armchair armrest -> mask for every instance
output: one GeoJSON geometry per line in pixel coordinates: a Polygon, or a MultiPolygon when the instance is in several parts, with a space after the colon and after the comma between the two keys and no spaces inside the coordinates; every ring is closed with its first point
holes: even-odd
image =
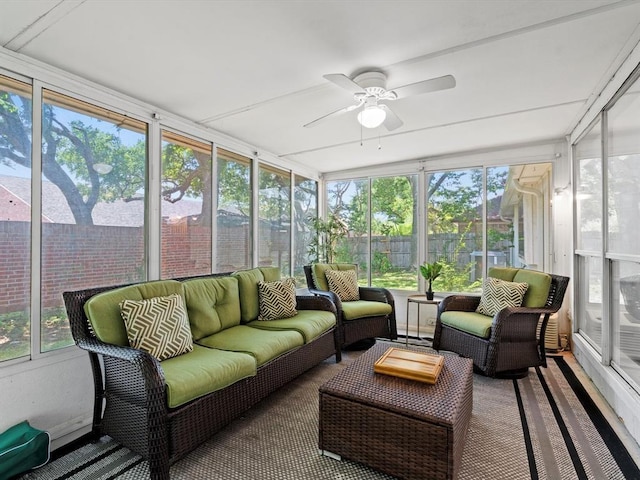
{"type": "Polygon", "coordinates": [[[319,310],[330,311],[336,315],[337,315],[337,310],[335,304],[332,302],[330,297],[325,295],[310,295],[305,295],[301,296],[296,296],[297,306],[298,310],[319,310]]]}
{"type": "Polygon", "coordinates": [[[541,346],[544,342],[544,338],[549,317],[555,310],[548,308],[506,307],[495,315],[493,321],[491,331],[490,343],[496,345],[504,341],[529,343],[532,338],[536,338],[536,334],[541,316],[543,316],[541,328],[537,340],[542,360],[545,361],[545,349],[541,346]]]}
{"type": "Polygon", "coordinates": [[[393,297],[389,291],[385,288],[379,287],[359,287],[359,295],[361,300],[372,301],[376,301],[385,303],[389,303],[393,305],[394,302],[393,297]]]}
{"type": "Polygon", "coordinates": [[[335,305],[337,311],[340,312],[342,309],[342,303],[338,295],[337,296],[334,292],[316,289],[311,289],[310,287],[309,292],[314,295],[327,298],[335,305]]]}
{"type": "Polygon", "coordinates": [[[471,312],[475,311],[480,303],[480,296],[464,295],[451,295],[444,298],[440,303],[437,316],[440,317],[441,313],[448,311],[462,311],[471,312]]]}

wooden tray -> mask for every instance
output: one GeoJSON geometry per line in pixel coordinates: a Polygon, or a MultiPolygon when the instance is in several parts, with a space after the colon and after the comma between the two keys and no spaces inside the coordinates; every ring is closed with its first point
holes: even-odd
{"type": "Polygon", "coordinates": [[[374,372],[389,375],[405,378],[432,384],[436,383],[438,377],[442,369],[444,362],[444,357],[440,355],[422,353],[391,347],[374,363],[374,372]]]}

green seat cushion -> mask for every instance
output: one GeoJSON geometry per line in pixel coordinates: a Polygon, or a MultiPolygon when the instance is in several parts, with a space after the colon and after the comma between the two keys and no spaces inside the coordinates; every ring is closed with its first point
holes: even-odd
{"type": "Polygon", "coordinates": [[[276,331],[285,330],[292,330],[298,332],[303,336],[305,343],[309,343],[336,325],[336,320],[335,316],[332,312],[317,310],[298,310],[296,317],[266,321],[254,321],[247,324],[251,327],[266,330],[272,330],[276,331]]]}
{"type": "Polygon", "coordinates": [[[280,271],[278,267],[261,267],[234,272],[232,276],[236,278],[238,282],[240,298],[241,318],[242,322],[245,323],[256,320],[259,314],[259,305],[258,284],[260,281],[271,282],[280,280],[280,271]]]}
{"type": "Polygon", "coordinates": [[[360,300],[356,300],[358,301],[342,302],[343,318],[346,321],[367,317],[383,315],[387,315],[391,313],[392,309],[391,305],[383,302],[360,300]]]}
{"type": "Polygon", "coordinates": [[[258,366],[262,365],[294,348],[304,345],[303,335],[293,330],[283,331],[264,330],[242,325],[226,329],[197,341],[199,345],[229,351],[253,354],[258,366]]]}
{"type": "Polygon", "coordinates": [[[488,271],[488,276],[494,278],[510,282],[515,282],[514,278],[517,272],[522,269],[511,267],[490,267],[488,271]]]}
{"type": "Polygon", "coordinates": [[[242,379],[256,375],[256,362],[253,356],[247,354],[218,350],[195,345],[191,352],[168,359],[161,362],[167,386],[167,400],[169,408],[174,408],[207,394],[224,388],[242,379]]]}
{"type": "Polygon", "coordinates": [[[443,324],[482,338],[489,338],[490,335],[493,318],[475,312],[453,311],[447,311],[442,313],[440,319],[443,324]]]}
{"type": "Polygon", "coordinates": [[[179,294],[184,300],[183,283],[173,280],[163,280],[137,284],[106,291],[91,297],[84,305],[85,313],[97,338],[106,343],[124,346],[129,345],[125,324],[121,314],[120,303],[124,300],[140,300],[158,297],[164,297],[174,294],[179,294]]]}
{"type": "Polygon", "coordinates": [[[357,265],[353,264],[332,263],[330,264],[321,263],[317,263],[312,265],[311,269],[312,275],[315,285],[317,289],[325,291],[329,291],[329,286],[326,277],[325,271],[328,270],[355,270],[357,265]]]}
{"type": "Polygon", "coordinates": [[[551,283],[551,276],[546,273],[532,270],[520,269],[516,274],[513,281],[527,283],[528,287],[521,306],[532,308],[545,307],[548,296],[551,283]]]}
{"type": "Polygon", "coordinates": [[[229,276],[223,277],[201,278],[184,281],[185,300],[193,337],[196,340],[211,335],[224,329],[240,324],[240,306],[238,282],[236,278],[229,276]]]}

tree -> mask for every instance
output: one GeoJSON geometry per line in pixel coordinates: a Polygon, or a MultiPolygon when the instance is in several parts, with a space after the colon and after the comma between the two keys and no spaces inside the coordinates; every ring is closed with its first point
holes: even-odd
{"type": "MultiPolygon", "coordinates": [[[[49,103],[44,103],[42,115],[42,169],[44,176],[61,190],[77,224],[93,225],[92,212],[97,202],[110,202],[120,199],[127,201],[140,201],[146,185],[146,163],[147,153],[146,139],[140,134],[140,139],[127,145],[123,143],[121,132],[123,128],[117,126],[114,134],[101,126],[106,125],[113,129],[111,121],[87,114],[77,113],[49,103]]],[[[166,144],[163,153],[163,198],[174,203],[187,196],[203,196],[203,210],[199,221],[211,222],[211,155],[173,144],[166,144]]],[[[0,161],[6,165],[13,163],[31,169],[31,116],[32,104],[30,99],[17,94],[0,91],[0,161]]]]}

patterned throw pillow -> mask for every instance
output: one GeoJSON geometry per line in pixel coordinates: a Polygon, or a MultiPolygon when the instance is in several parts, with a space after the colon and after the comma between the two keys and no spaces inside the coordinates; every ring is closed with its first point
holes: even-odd
{"type": "Polygon", "coordinates": [[[329,289],[339,297],[341,301],[355,301],[360,299],[356,270],[328,270],[325,272],[329,289]]]}
{"type": "Polygon", "coordinates": [[[289,318],[297,315],[296,304],[296,299],[295,282],[293,278],[287,278],[279,281],[269,282],[260,281],[258,284],[259,304],[259,313],[258,320],[267,321],[285,318],[289,318]]]}
{"type": "Polygon", "coordinates": [[[493,316],[505,307],[520,307],[528,287],[528,283],[522,283],[510,282],[491,277],[484,279],[481,300],[476,312],[489,316],[493,316]]]}
{"type": "Polygon", "coordinates": [[[149,353],[161,361],[193,350],[193,341],[189,325],[188,317],[182,297],[176,294],[172,295],[141,300],[124,300],[120,303],[121,315],[125,323],[128,339],[131,346],[149,353]]]}

